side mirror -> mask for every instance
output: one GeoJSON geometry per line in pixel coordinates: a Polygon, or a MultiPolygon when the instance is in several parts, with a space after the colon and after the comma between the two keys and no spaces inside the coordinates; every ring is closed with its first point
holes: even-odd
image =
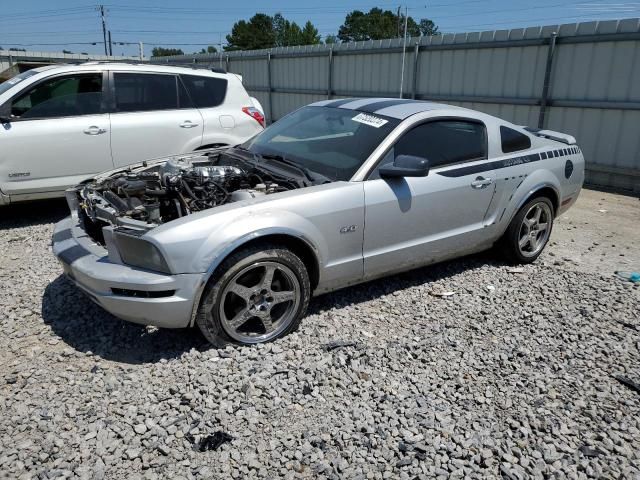
{"type": "Polygon", "coordinates": [[[429,162],[427,159],[411,155],[399,155],[392,164],[383,165],[379,170],[379,174],[381,178],[417,177],[423,177],[428,175],[429,171],[429,162]]]}
{"type": "Polygon", "coordinates": [[[6,123],[10,123],[12,118],[11,113],[11,104],[9,103],[5,103],[4,105],[0,106],[0,123],[4,124],[6,123]]]}

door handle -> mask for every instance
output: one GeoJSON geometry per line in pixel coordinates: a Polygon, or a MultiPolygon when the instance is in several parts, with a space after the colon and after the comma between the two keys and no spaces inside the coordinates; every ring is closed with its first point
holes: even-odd
{"type": "Polygon", "coordinates": [[[84,133],[88,135],[97,135],[102,134],[107,132],[107,130],[94,125],[95,126],[91,126],[84,130],[84,133]]]}
{"type": "Polygon", "coordinates": [[[489,178],[485,178],[481,176],[479,176],[471,183],[471,187],[475,189],[483,189],[492,184],[493,180],[489,178]]]}
{"type": "Polygon", "coordinates": [[[185,121],[179,125],[182,128],[193,128],[198,126],[198,124],[196,123],[191,122],[190,120],[187,120],[185,121]]]}

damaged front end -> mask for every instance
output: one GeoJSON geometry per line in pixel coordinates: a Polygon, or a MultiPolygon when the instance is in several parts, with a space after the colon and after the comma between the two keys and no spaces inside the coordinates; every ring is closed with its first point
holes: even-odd
{"type": "Polygon", "coordinates": [[[256,162],[251,155],[230,149],[217,149],[202,153],[177,156],[167,159],[148,162],[100,175],[67,191],[67,199],[73,214],[77,214],[86,233],[99,244],[105,245],[103,228],[108,226],[124,229],[130,229],[142,233],[160,225],[191,214],[229,203],[258,197],[305,186],[295,173],[288,174],[286,170],[269,168],[256,162]]]}

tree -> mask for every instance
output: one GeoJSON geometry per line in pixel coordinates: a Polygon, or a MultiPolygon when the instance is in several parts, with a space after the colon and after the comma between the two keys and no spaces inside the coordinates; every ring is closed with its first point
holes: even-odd
{"type": "MultiPolygon", "coordinates": [[[[404,32],[405,16],[399,12],[397,14],[389,10],[384,11],[379,8],[373,8],[367,13],[357,10],[353,11],[346,16],[343,25],[339,28],[338,37],[342,42],[348,42],[383,39],[403,36],[404,32]]],[[[407,35],[414,37],[422,35],[430,35],[437,34],[437,27],[430,19],[421,19],[419,24],[410,16],[406,19],[407,27],[407,35]]]]}
{"type": "Polygon", "coordinates": [[[27,50],[24,48],[18,48],[12,47],[8,49],[11,51],[23,51],[23,52],[27,50]]]}
{"type": "Polygon", "coordinates": [[[212,54],[217,53],[217,48],[211,45],[209,45],[206,50],[203,47],[199,53],[202,54],[212,54]]]}
{"type": "Polygon", "coordinates": [[[325,40],[324,43],[328,45],[338,43],[339,40],[337,36],[332,34],[325,36],[325,40]]]}
{"type": "Polygon", "coordinates": [[[311,45],[320,43],[320,36],[317,29],[310,21],[307,21],[304,26],[301,33],[301,45],[311,45]]]}
{"type": "Polygon", "coordinates": [[[235,23],[232,28],[232,33],[227,36],[228,45],[223,48],[227,50],[247,50],[300,45],[315,44],[320,43],[320,37],[314,25],[308,20],[303,29],[295,22],[289,21],[280,13],[276,13],[273,17],[260,13],[255,15],[248,21],[242,20],[235,23]]]}
{"type": "Polygon", "coordinates": [[[179,55],[183,55],[184,53],[182,49],[170,48],[158,47],[154,47],[152,51],[152,56],[157,57],[168,56],[179,55]]]}
{"type": "Polygon", "coordinates": [[[429,36],[440,35],[439,29],[432,20],[428,19],[421,19],[419,25],[420,33],[425,36],[429,36]]]}
{"type": "Polygon", "coordinates": [[[63,53],[66,54],[73,54],[73,52],[69,50],[63,49],[63,53]]]}
{"type": "Polygon", "coordinates": [[[271,48],[275,46],[275,34],[273,20],[271,16],[261,13],[256,13],[249,21],[241,20],[233,25],[231,34],[226,36],[228,44],[224,50],[247,50],[267,48],[271,48]]]}

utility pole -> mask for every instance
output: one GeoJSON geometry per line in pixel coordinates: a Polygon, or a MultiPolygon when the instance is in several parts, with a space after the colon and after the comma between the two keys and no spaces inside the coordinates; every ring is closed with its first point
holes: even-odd
{"type": "Polygon", "coordinates": [[[398,6],[397,13],[397,37],[400,38],[401,34],[401,6],[398,6]]]}
{"type": "Polygon", "coordinates": [[[112,45],[111,31],[109,29],[108,34],[109,51],[109,55],[112,56],[113,56],[112,45]]]}
{"type": "Polygon", "coordinates": [[[102,25],[103,37],[103,41],[104,45],[105,55],[108,55],[107,46],[107,42],[106,25],[105,20],[104,5],[99,5],[95,8],[100,11],[102,25]]]}
{"type": "Polygon", "coordinates": [[[142,41],[140,41],[139,44],[139,56],[141,61],[145,60],[144,59],[144,46],[142,41]]]}
{"type": "Polygon", "coordinates": [[[403,98],[403,90],[404,76],[406,44],[407,37],[408,7],[405,6],[405,15],[404,34],[404,38],[402,54],[402,65],[400,85],[400,89],[399,98],[403,98]]]}

